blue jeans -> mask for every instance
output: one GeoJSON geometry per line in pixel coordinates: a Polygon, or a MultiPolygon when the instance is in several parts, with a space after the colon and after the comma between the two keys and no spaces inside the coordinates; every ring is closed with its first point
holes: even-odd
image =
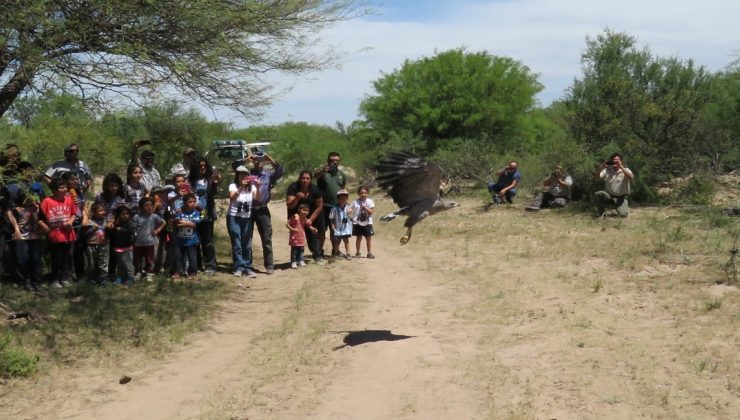
{"type": "Polygon", "coordinates": [[[198,245],[179,245],[178,243],[178,248],[180,256],[178,263],[179,267],[179,272],[184,276],[196,274],[197,272],[197,255],[198,245]]]}
{"type": "MultiPolygon", "coordinates": [[[[497,183],[488,183],[488,189],[492,194],[492,203],[501,203],[501,199],[498,194],[501,190],[507,187],[508,185],[501,184],[497,183]]],[[[504,195],[507,202],[511,204],[517,192],[515,187],[510,189],[504,195]]]]}
{"type": "Polygon", "coordinates": [[[294,263],[299,263],[303,261],[304,261],[304,247],[302,246],[291,246],[291,262],[294,263]]]}
{"type": "Polygon", "coordinates": [[[238,270],[244,271],[252,268],[252,224],[250,219],[233,216],[227,216],[227,228],[231,240],[233,265],[235,271],[238,270]]]}
{"type": "Polygon", "coordinates": [[[28,286],[37,285],[41,278],[42,259],[41,258],[41,243],[38,238],[33,240],[14,240],[15,253],[17,258],[16,271],[17,276],[24,286],[28,286]]]}

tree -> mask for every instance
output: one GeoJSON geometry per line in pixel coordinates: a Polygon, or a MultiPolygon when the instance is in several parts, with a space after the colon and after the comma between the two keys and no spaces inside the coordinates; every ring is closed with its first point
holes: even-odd
{"type": "Polygon", "coordinates": [[[712,99],[710,87],[711,75],[691,60],[683,61],[677,58],[654,58],[647,48],[637,48],[635,37],[607,30],[593,39],[587,39],[587,47],[582,56],[583,78],[575,80],[565,100],[569,115],[569,125],[575,139],[588,147],[588,151],[602,158],[611,152],[620,151],[628,155],[630,161],[643,171],[641,182],[653,183],[670,174],[684,173],[708,166],[699,151],[702,140],[698,135],[703,109],[712,99]]]}
{"type": "Polygon", "coordinates": [[[700,125],[698,150],[700,154],[712,163],[712,167],[729,171],[736,168],[740,165],[740,148],[736,145],[740,144],[740,58],[728,66],[725,71],[714,75],[712,80],[711,87],[713,100],[704,107],[702,114],[702,120],[700,125]]]}
{"type": "Polygon", "coordinates": [[[487,145],[501,144],[516,136],[522,117],[537,104],[535,96],[542,88],[534,74],[524,65],[510,58],[493,56],[486,52],[470,53],[461,48],[439,53],[433,57],[412,61],[406,60],[401,68],[383,76],[373,83],[375,94],[365,97],[359,108],[370,127],[387,137],[390,133],[408,132],[411,136],[420,136],[426,140],[428,152],[432,152],[445,143],[445,139],[463,138],[480,139],[487,145]]]}
{"type": "Polygon", "coordinates": [[[158,98],[178,95],[197,99],[208,105],[232,107],[249,117],[258,116],[261,108],[270,103],[272,90],[266,76],[274,71],[298,75],[330,66],[336,62],[337,55],[329,51],[314,55],[312,48],[319,42],[316,33],[328,25],[360,14],[353,0],[189,0],[8,0],[0,10],[0,117],[4,114],[19,95],[29,89],[42,92],[52,89],[79,94],[86,99],[105,101],[113,94],[122,94],[136,101],[153,94],[158,98]]]}

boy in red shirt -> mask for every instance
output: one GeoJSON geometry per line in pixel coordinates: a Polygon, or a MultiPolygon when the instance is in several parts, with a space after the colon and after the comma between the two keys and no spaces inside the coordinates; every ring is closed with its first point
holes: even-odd
{"type": "Polygon", "coordinates": [[[76,239],[76,235],[73,226],[77,209],[72,197],[67,194],[67,182],[60,178],[53,178],[49,185],[53,195],[44,199],[40,205],[41,215],[39,225],[47,237],[49,250],[51,258],[51,286],[59,288],[68,285],[71,277],[72,247],[76,239]]]}

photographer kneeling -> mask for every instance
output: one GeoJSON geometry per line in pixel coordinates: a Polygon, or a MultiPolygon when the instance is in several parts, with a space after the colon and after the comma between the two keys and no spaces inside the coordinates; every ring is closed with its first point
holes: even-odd
{"type": "Polygon", "coordinates": [[[548,177],[543,180],[543,184],[547,189],[547,191],[542,191],[537,193],[532,203],[525,208],[526,211],[538,211],[542,208],[556,208],[565,207],[570,197],[573,180],[571,176],[564,173],[561,166],[556,166],[554,171],[548,177]]]}
{"type": "Polygon", "coordinates": [[[594,192],[597,203],[597,217],[604,216],[607,207],[614,208],[620,217],[627,217],[629,212],[629,207],[627,197],[630,193],[630,183],[635,178],[630,169],[623,166],[622,157],[619,153],[615,153],[598,167],[599,171],[595,173],[595,177],[605,180],[605,190],[594,192]]]}

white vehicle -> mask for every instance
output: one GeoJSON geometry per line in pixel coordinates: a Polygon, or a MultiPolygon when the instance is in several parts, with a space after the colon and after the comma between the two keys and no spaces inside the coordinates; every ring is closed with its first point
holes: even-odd
{"type": "Polygon", "coordinates": [[[254,142],[250,143],[244,140],[215,140],[211,149],[205,153],[205,157],[208,158],[212,165],[219,167],[226,163],[230,166],[235,161],[242,161],[249,156],[259,152],[266,153],[268,148],[271,144],[270,142],[254,142]]]}

